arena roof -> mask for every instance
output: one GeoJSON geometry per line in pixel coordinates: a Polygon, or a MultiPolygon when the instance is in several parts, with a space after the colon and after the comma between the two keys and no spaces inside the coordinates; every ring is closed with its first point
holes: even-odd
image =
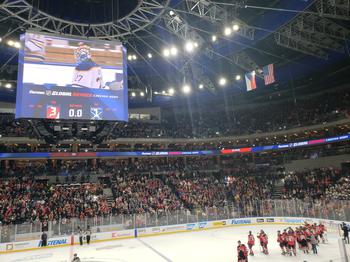
{"type": "MultiPolygon", "coordinates": [[[[277,0],[269,1],[247,0],[224,1],[202,0],[69,0],[58,1],[40,0],[3,0],[0,6],[0,34],[2,38],[0,58],[0,79],[6,80],[2,84],[9,80],[16,80],[17,55],[18,50],[6,44],[8,39],[17,39],[21,33],[28,29],[102,39],[119,39],[126,45],[129,54],[136,55],[136,60],[128,61],[129,75],[129,89],[137,94],[130,99],[131,106],[142,106],[146,104],[164,104],[175,103],[184,97],[181,90],[185,83],[192,86],[191,98],[222,99],[224,95],[245,94],[244,74],[254,69],[261,77],[261,68],[272,62],[275,66],[277,83],[255,93],[262,93],[293,88],[297,85],[310,84],[310,78],[328,83],[346,81],[349,70],[349,58],[350,18],[349,1],[306,0],[290,1],[277,0]],[[179,54],[175,57],[164,57],[163,50],[175,46],[179,54]],[[195,51],[191,53],[186,52],[183,47],[190,41],[198,47],[189,46],[195,51]],[[218,82],[220,77],[225,77],[228,84],[222,88],[218,82]],[[174,89],[175,95],[168,94],[170,87],[174,89]],[[141,92],[147,93],[146,97],[136,96],[141,92]],[[232,32],[224,31],[229,25],[232,32]],[[236,80],[237,75],[241,76],[241,80],[236,80]],[[215,34],[216,42],[212,41],[215,34]],[[201,84],[204,89],[198,89],[201,84]]],[[[15,101],[15,89],[1,86],[0,91],[1,101],[15,101]]],[[[263,83],[258,77],[258,85],[263,83]]]]}

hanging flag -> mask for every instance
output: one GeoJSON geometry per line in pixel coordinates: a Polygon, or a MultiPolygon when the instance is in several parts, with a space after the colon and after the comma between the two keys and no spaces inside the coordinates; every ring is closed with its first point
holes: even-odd
{"type": "Polygon", "coordinates": [[[246,72],[245,77],[246,83],[247,91],[255,90],[257,88],[255,76],[256,75],[255,71],[251,71],[253,72],[247,73],[246,72]]]}
{"type": "Polygon", "coordinates": [[[270,64],[263,67],[263,73],[264,77],[265,85],[267,85],[271,84],[275,82],[274,72],[274,68],[273,64],[270,64]]]}

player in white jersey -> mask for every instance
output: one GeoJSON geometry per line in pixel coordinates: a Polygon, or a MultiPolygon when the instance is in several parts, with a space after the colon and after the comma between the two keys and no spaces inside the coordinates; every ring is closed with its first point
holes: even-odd
{"type": "Polygon", "coordinates": [[[101,67],[94,62],[91,57],[90,47],[82,43],[80,43],[78,48],[76,49],[74,53],[77,64],[74,71],[72,85],[73,87],[90,88],[99,89],[104,88],[104,85],[102,77],[102,72],[101,67]]]}

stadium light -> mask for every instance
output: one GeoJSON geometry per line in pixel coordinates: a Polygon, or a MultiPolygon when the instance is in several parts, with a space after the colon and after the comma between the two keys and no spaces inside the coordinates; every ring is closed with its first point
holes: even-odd
{"type": "Polygon", "coordinates": [[[150,53],[147,54],[148,58],[150,58],[150,59],[154,56],[150,53]]]}
{"type": "Polygon", "coordinates": [[[185,46],[185,50],[190,53],[193,52],[194,48],[195,48],[194,44],[190,41],[186,42],[185,46]]]}
{"type": "Polygon", "coordinates": [[[14,45],[15,48],[20,49],[21,47],[21,46],[20,42],[15,42],[14,45]]]}
{"type": "Polygon", "coordinates": [[[198,48],[197,47],[199,46],[198,42],[194,42],[194,47],[198,48]]]}
{"type": "Polygon", "coordinates": [[[227,83],[227,79],[223,77],[222,76],[219,80],[219,85],[221,86],[225,86],[227,83]]]}
{"type": "Polygon", "coordinates": [[[170,50],[166,48],[166,49],[163,50],[163,53],[164,57],[169,57],[170,55],[170,50]]]}
{"type": "Polygon", "coordinates": [[[140,92],[140,96],[143,97],[144,97],[144,92],[140,92]]]}
{"type": "Polygon", "coordinates": [[[240,28],[238,24],[234,24],[232,28],[234,29],[232,30],[237,32],[240,28]]]}
{"type": "Polygon", "coordinates": [[[0,36],[0,44],[2,42],[2,38],[0,36]]]}
{"type": "Polygon", "coordinates": [[[169,88],[168,92],[170,95],[174,95],[175,91],[174,88],[169,88]]]}
{"type": "Polygon", "coordinates": [[[137,56],[135,55],[133,55],[132,58],[133,60],[137,60],[137,56]]]}
{"type": "Polygon", "coordinates": [[[191,87],[189,85],[185,84],[182,89],[183,93],[188,94],[191,92],[191,87]]]}
{"type": "Polygon", "coordinates": [[[212,37],[212,42],[216,42],[217,41],[217,37],[218,36],[214,35],[212,37]]]}
{"type": "Polygon", "coordinates": [[[170,53],[171,55],[176,56],[178,52],[177,48],[173,46],[172,48],[171,46],[170,53]]]}
{"type": "Polygon", "coordinates": [[[163,95],[166,95],[166,91],[164,89],[162,92],[163,95]]]}
{"type": "Polygon", "coordinates": [[[170,10],[169,13],[170,17],[171,16],[175,15],[174,11],[172,10],[170,10]]]}
{"type": "Polygon", "coordinates": [[[132,97],[135,97],[136,95],[135,91],[134,93],[133,91],[131,94],[132,97]]]}
{"type": "Polygon", "coordinates": [[[133,60],[133,56],[132,55],[128,55],[128,59],[129,61],[133,60]]]}
{"type": "Polygon", "coordinates": [[[9,46],[14,46],[14,41],[10,40],[8,40],[7,43],[9,46]]]}
{"type": "Polygon", "coordinates": [[[12,84],[11,83],[7,83],[3,86],[8,89],[12,88],[12,84]]]}
{"type": "Polygon", "coordinates": [[[204,87],[203,83],[202,85],[201,83],[199,86],[199,89],[203,89],[204,87]]]}
{"type": "Polygon", "coordinates": [[[237,81],[241,80],[241,75],[236,75],[235,78],[237,81]]]}
{"type": "Polygon", "coordinates": [[[230,27],[225,27],[224,31],[224,35],[226,36],[230,36],[232,33],[232,31],[230,27]]]}

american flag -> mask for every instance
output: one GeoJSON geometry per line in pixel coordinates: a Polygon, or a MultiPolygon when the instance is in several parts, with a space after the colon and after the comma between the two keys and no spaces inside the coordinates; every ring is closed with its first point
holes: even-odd
{"type": "Polygon", "coordinates": [[[273,64],[268,64],[270,65],[267,65],[263,67],[263,71],[264,77],[265,85],[267,85],[271,84],[275,82],[274,69],[274,68],[273,64]]]}
{"type": "Polygon", "coordinates": [[[255,71],[251,71],[253,72],[246,73],[245,76],[247,91],[255,90],[257,88],[255,76],[256,75],[255,71]]]}

